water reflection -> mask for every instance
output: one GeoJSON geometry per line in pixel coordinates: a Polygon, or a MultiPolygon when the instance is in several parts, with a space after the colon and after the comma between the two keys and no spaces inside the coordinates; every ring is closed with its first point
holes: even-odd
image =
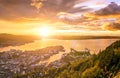
{"type": "Polygon", "coordinates": [[[64,40],[50,39],[42,39],[44,40],[40,40],[34,41],[34,42],[19,46],[12,46],[1,48],[0,47],[0,52],[5,51],[9,51],[11,49],[19,49],[23,51],[28,50],[26,51],[33,50],[34,50],[42,48],[49,46],[53,46],[60,45],[64,46],[65,49],[68,53],[70,50],[70,48],[73,48],[77,50],[84,50],[85,48],[89,48],[91,51],[91,53],[98,53],[100,49],[105,49],[105,47],[106,47],[118,39],[97,39],[83,40],[64,40]]]}

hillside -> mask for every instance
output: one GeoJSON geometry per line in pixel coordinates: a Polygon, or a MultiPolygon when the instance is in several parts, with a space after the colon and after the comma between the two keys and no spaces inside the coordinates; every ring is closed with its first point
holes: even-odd
{"type": "Polygon", "coordinates": [[[40,39],[38,37],[34,36],[21,35],[17,35],[5,34],[0,34],[0,47],[14,46],[22,45],[26,43],[33,42],[35,40],[40,39]]]}
{"type": "MultiPolygon", "coordinates": [[[[22,75],[23,74],[18,74],[13,77],[16,78],[29,78],[27,77],[34,78],[120,78],[120,40],[115,42],[109,46],[104,50],[99,52],[99,54],[95,55],[95,54],[90,56],[88,59],[88,57],[81,59],[82,58],[77,58],[77,59],[71,62],[67,62],[69,63],[63,65],[58,68],[52,67],[46,68],[48,67],[43,68],[39,67],[36,68],[36,70],[32,71],[22,75]]],[[[62,60],[64,60],[63,58],[62,60]]]]}
{"type": "Polygon", "coordinates": [[[75,35],[77,36],[73,35],[75,36],[71,35],[62,35],[60,36],[51,36],[50,38],[60,39],[61,40],[81,40],[94,39],[120,39],[120,36],[95,36],[91,35],[81,36],[77,35],[79,36],[75,35]]]}

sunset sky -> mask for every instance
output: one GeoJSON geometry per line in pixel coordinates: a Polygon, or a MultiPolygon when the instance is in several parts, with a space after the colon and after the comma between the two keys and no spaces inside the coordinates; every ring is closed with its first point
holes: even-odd
{"type": "Polygon", "coordinates": [[[23,35],[38,35],[45,32],[43,31],[48,31],[44,33],[47,33],[54,35],[78,35],[95,35],[100,36],[98,35],[116,36],[120,36],[120,0],[0,0],[0,33],[20,34],[23,35]]]}

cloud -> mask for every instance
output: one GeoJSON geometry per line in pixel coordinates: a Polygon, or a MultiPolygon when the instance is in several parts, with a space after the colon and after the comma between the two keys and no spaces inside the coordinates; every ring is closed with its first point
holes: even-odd
{"type": "MultiPolygon", "coordinates": [[[[92,22],[97,21],[99,22],[96,23],[97,27],[99,25],[100,27],[101,23],[107,22],[111,22],[116,21],[119,17],[120,19],[120,13],[119,15],[120,11],[120,6],[115,3],[116,2],[111,2],[109,5],[104,8],[101,9],[97,11],[84,13],[78,16],[77,14],[71,14],[73,15],[67,14],[67,13],[62,15],[61,13],[62,17],[64,16],[64,19],[62,18],[63,21],[69,24],[72,24],[70,23],[75,24],[81,24],[85,22],[85,23],[88,22],[86,23],[90,25],[92,22]]],[[[79,8],[85,8],[83,6],[79,8]]],[[[87,9],[90,10],[90,8],[87,9]]],[[[95,24],[93,25],[95,26],[95,24]]]]}
{"type": "Polygon", "coordinates": [[[96,18],[94,18],[83,13],[84,14],[78,13],[79,14],[75,13],[68,13],[62,12],[58,14],[59,19],[65,23],[70,24],[80,24],[86,22],[90,22],[95,20],[99,20],[96,18]]]}
{"type": "MultiPolygon", "coordinates": [[[[39,13],[44,13],[48,14],[48,12],[58,13],[59,12],[66,12],[70,11],[74,9],[73,6],[79,2],[80,4],[80,2],[84,2],[88,0],[31,0],[31,5],[35,7],[37,8],[35,9],[37,9],[41,12],[39,13]]],[[[80,11],[80,8],[79,9],[80,11]]]]}
{"type": "Polygon", "coordinates": [[[80,13],[87,12],[92,10],[93,9],[86,6],[82,6],[80,7],[72,8],[67,12],[70,13],[80,13]]]}
{"type": "Polygon", "coordinates": [[[74,5],[78,3],[81,3],[86,1],[88,0],[0,0],[0,15],[1,19],[10,20],[12,20],[22,18],[34,18],[38,17],[42,19],[45,19],[54,20],[55,17],[56,19],[56,15],[60,12],[71,12],[79,10],[79,12],[81,12],[86,10],[88,9],[78,8],[73,8],[74,5]]]}
{"type": "Polygon", "coordinates": [[[100,9],[101,10],[95,11],[96,16],[97,15],[107,15],[116,14],[120,14],[120,5],[116,4],[115,2],[111,2],[109,5],[104,8],[100,9]]]}
{"type": "Polygon", "coordinates": [[[106,7],[94,12],[95,13],[90,13],[87,15],[91,18],[96,18],[100,20],[103,19],[103,22],[104,20],[103,25],[101,25],[101,26],[103,30],[116,31],[120,30],[120,25],[119,21],[120,15],[120,5],[119,5],[114,2],[112,2],[107,6],[106,7]],[[104,21],[106,18],[107,20],[108,21],[104,21]]]}
{"type": "Polygon", "coordinates": [[[12,20],[23,17],[28,17],[29,18],[30,17],[31,18],[36,16],[37,15],[36,10],[32,7],[30,5],[30,0],[0,0],[0,15],[1,19],[8,20],[12,20]]]}
{"type": "Polygon", "coordinates": [[[114,23],[116,22],[112,23],[106,23],[101,27],[105,30],[115,31],[120,30],[120,23],[114,23]]]}
{"type": "Polygon", "coordinates": [[[43,5],[41,1],[40,3],[38,0],[32,0],[32,3],[29,5],[36,7],[34,8],[40,9],[42,6],[43,5]]]}

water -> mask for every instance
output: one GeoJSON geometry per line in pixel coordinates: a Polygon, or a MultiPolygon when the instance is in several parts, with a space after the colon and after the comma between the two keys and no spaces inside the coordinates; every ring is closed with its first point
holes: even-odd
{"type": "Polygon", "coordinates": [[[5,51],[9,51],[10,49],[14,49],[19,50],[17,49],[24,51],[26,51],[27,49],[27,51],[39,49],[49,46],[53,46],[60,45],[64,46],[64,47],[66,51],[66,52],[70,52],[70,48],[73,48],[77,50],[85,50],[83,49],[87,48],[91,50],[91,53],[97,53],[100,51],[98,50],[103,50],[104,49],[112,43],[116,41],[118,39],[96,39],[82,40],[64,40],[50,39],[44,39],[42,40],[38,40],[31,43],[26,44],[24,45],[16,46],[12,46],[1,48],[0,47],[0,52],[5,51]]]}
{"type": "Polygon", "coordinates": [[[39,64],[43,63],[47,63],[46,66],[50,64],[50,63],[56,61],[54,60],[59,60],[61,58],[62,54],[67,53],[71,52],[70,51],[70,48],[72,48],[76,50],[81,51],[85,49],[86,48],[90,49],[91,54],[96,53],[96,54],[100,51],[98,50],[102,50],[104,49],[112,43],[116,41],[118,39],[97,39],[81,40],[65,40],[49,39],[42,39],[44,40],[40,40],[34,41],[34,42],[19,46],[12,46],[1,48],[0,47],[0,52],[5,51],[9,51],[10,49],[14,49],[19,50],[17,49],[24,51],[29,51],[43,48],[48,46],[52,46],[61,45],[65,48],[66,52],[59,52],[59,53],[52,56],[46,60],[42,61],[39,62],[39,64]]]}

